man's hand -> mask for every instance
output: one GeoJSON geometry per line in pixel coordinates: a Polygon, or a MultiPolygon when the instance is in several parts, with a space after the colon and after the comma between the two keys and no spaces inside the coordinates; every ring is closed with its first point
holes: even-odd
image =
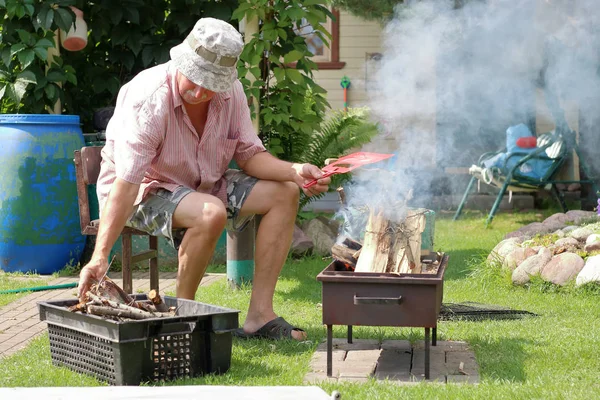
{"type": "Polygon", "coordinates": [[[108,263],[107,259],[98,259],[92,258],[88,264],[84,266],[80,272],[80,278],[78,286],[78,298],[82,299],[87,291],[90,289],[91,285],[99,281],[104,275],[108,269],[108,263]]]}
{"type": "Polygon", "coordinates": [[[323,174],[319,168],[311,164],[306,163],[304,164],[294,164],[294,169],[298,175],[295,181],[302,189],[307,196],[312,196],[321,193],[326,192],[331,181],[330,177],[322,178],[323,174]],[[303,188],[302,186],[314,180],[314,179],[318,179],[317,184],[314,185],[308,188],[303,188]]]}

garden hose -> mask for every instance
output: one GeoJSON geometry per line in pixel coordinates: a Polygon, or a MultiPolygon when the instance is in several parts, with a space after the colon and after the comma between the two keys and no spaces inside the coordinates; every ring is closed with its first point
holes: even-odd
{"type": "Polygon", "coordinates": [[[43,286],[24,288],[5,290],[0,291],[0,294],[6,294],[26,292],[41,291],[47,290],[64,289],[77,287],[78,283],[74,282],[70,283],[55,285],[43,286]]]}

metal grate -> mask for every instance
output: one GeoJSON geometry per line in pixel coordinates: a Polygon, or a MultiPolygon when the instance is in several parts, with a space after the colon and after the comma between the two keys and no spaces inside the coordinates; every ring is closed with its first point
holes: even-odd
{"type": "Polygon", "coordinates": [[[475,321],[489,319],[518,319],[529,316],[537,316],[537,314],[528,311],[511,309],[506,307],[495,305],[484,304],[473,302],[464,302],[462,303],[443,303],[440,313],[439,319],[443,321],[464,320],[471,320],[475,321]]]}
{"type": "Polygon", "coordinates": [[[53,363],[55,365],[64,365],[76,371],[91,374],[98,378],[109,382],[114,385],[116,380],[114,353],[113,347],[110,341],[91,335],[79,332],[71,329],[48,324],[50,346],[53,363]]]}
{"type": "Polygon", "coordinates": [[[188,377],[192,376],[192,359],[190,351],[191,343],[191,334],[174,334],[170,335],[160,336],[152,339],[153,380],[170,380],[176,378],[188,377]]]}

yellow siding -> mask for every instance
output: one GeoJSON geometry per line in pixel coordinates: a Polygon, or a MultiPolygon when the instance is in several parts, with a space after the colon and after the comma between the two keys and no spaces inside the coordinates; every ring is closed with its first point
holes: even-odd
{"type": "Polygon", "coordinates": [[[351,82],[351,86],[348,92],[348,106],[355,107],[367,105],[367,94],[364,88],[365,72],[365,53],[381,52],[381,27],[379,23],[362,20],[341,10],[340,15],[340,31],[339,47],[340,61],[347,63],[343,69],[333,70],[320,70],[314,72],[315,81],[328,92],[327,98],[334,110],[343,108],[343,90],[340,83],[343,76],[347,76],[351,82]]]}

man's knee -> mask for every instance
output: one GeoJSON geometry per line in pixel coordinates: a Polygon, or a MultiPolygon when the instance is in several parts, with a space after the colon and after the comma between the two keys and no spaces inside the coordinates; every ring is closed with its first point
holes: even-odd
{"type": "Polygon", "coordinates": [[[293,204],[297,204],[299,201],[299,192],[298,187],[295,183],[291,182],[282,182],[282,194],[286,200],[287,200],[293,204]]]}
{"type": "Polygon", "coordinates": [[[225,227],[227,220],[227,214],[225,206],[221,203],[206,203],[202,211],[202,225],[206,226],[220,234],[225,227]]]}

